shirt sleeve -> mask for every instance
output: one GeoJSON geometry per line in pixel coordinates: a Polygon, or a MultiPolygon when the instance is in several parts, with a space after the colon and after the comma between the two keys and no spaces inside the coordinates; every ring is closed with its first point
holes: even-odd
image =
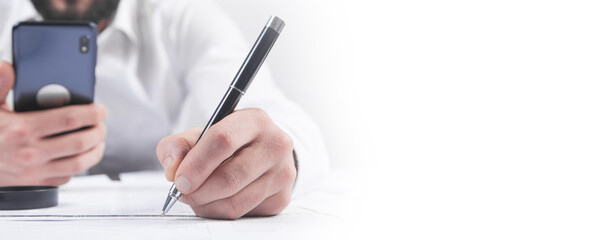
{"type": "MultiPolygon", "coordinates": [[[[187,1],[178,4],[174,10],[170,10],[172,16],[169,25],[168,39],[172,58],[185,91],[185,99],[178,118],[175,122],[175,133],[197,126],[204,126],[216,107],[248,53],[257,36],[248,36],[251,41],[245,42],[239,30],[228,16],[215,4],[209,1],[187,1]]],[[[328,156],[319,129],[306,112],[296,104],[288,99],[274,83],[268,67],[263,66],[236,109],[251,108],[260,108],[267,112],[274,122],[293,139],[298,162],[298,175],[294,191],[294,196],[302,195],[318,187],[328,172],[329,164],[328,156]]],[[[261,19],[261,29],[267,19],[261,19]]]]}

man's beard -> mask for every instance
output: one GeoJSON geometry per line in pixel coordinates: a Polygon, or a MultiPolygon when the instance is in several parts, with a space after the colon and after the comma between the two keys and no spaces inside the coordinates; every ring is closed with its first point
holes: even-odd
{"type": "Polygon", "coordinates": [[[98,25],[103,20],[112,16],[116,10],[120,0],[94,0],[85,12],[79,12],[76,8],[76,0],[66,1],[67,8],[63,11],[57,11],[52,5],[49,0],[31,0],[34,6],[44,19],[44,20],[57,21],[91,21],[98,25]]]}

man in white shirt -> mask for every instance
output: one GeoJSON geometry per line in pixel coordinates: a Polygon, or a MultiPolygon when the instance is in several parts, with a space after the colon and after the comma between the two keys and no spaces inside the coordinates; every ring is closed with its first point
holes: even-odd
{"type": "Polygon", "coordinates": [[[328,169],[328,160],[318,129],[304,112],[281,93],[271,80],[267,69],[262,69],[235,112],[213,126],[193,149],[194,144],[204,126],[250,48],[239,35],[239,31],[217,5],[207,0],[156,1],[116,0],[1,0],[0,5],[0,59],[4,60],[0,66],[0,185],[62,185],[73,176],[80,173],[117,175],[122,172],[159,169],[162,164],[168,181],[174,181],[177,187],[184,195],[180,200],[190,205],[198,216],[233,219],[246,215],[276,215],[287,206],[293,194],[312,190],[328,169]],[[97,75],[95,104],[83,106],[71,106],[37,112],[15,113],[11,110],[9,92],[14,82],[14,71],[9,62],[11,55],[11,26],[19,21],[43,18],[47,20],[85,20],[95,22],[99,29],[97,75]],[[77,129],[84,126],[92,126],[88,129],[56,137],[47,137],[59,133],[77,129]]]}

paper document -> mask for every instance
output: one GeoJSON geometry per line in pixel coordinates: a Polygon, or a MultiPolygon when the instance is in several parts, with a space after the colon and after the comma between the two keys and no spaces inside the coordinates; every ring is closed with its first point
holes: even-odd
{"type": "MultiPolygon", "coordinates": [[[[171,184],[166,181],[162,172],[150,173],[121,174],[121,181],[112,181],[104,175],[75,177],[71,182],[59,188],[59,206],[44,209],[9,211],[0,211],[0,240],[19,239],[58,239],[62,240],[73,239],[173,239],[177,240],[190,239],[258,239],[326,239],[324,233],[328,227],[344,220],[331,211],[325,212],[308,204],[294,202],[279,215],[272,217],[244,218],[233,221],[205,219],[197,217],[189,206],[179,202],[162,218],[161,210],[171,184]]],[[[327,197],[309,198],[315,202],[334,202],[334,198],[327,197]]]]}
{"type": "MultiPolygon", "coordinates": [[[[48,219],[59,218],[132,218],[161,217],[161,209],[166,197],[167,192],[171,184],[161,174],[153,173],[141,173],[137,174],[121,174],[121,181],[111,181],[106,175],[87,176],[77,177],[69,183],[59,188],[59,206],[42,209],[14,211],[0,211],[0,218],[43,218],[48,219]]],[[[196,216],[186,204],[176,204],[164,218],[176,217],[187,218],[196,216]]]]}

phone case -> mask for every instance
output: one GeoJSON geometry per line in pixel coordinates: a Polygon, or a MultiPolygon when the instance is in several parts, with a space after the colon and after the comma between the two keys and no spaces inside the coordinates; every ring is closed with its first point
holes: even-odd
{"type": "Polygon", "coordinates": [[[14,111],[21,112],[40,110],[68,105],[92,103],[94,98],[95,74],[97,51],[97,33],[95,25],[89,22],[20,22],[13,27],[13,63],[15,70],[14,99],[14,111]]]}

